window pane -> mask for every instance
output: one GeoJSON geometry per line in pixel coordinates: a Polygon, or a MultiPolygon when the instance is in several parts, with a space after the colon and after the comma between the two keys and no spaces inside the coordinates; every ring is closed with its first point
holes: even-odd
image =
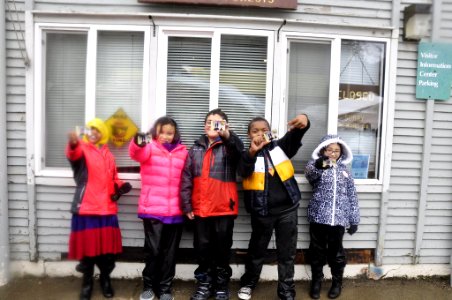
{"type": "Polygon", "coordinates": [[[210,81],[211,43],[211,38],[168,37],[167,95],[167,115],[173,117],[178,123],[182,137],[182,141],[186,146],[191,146],[194,140],[198,138],[203,132],[205,114],[209,111],[210,81]]]}
{"type": "Polygon", "coordinates": [[[129,119],[120,124],[115,121],[114,132],[116,138],[124,137],[124,142],[114,143],[110,142],[110,148],[115,157],[118,168],[120,172],[134,171],[124,167],[138,165],[129,158],[128,149],[129,139],[133,127],[140,128],[141,122],[143,64],[144,44],[144,32],[99,32],[98,36],[97,57],[96,98],[96,116],[106,120],[113,116],[119,109],[123,110],[129,119]]]}
{"type": "Polygon", "coordinates": [[[219,107],[227,113],[232,130],[238,134],[245,140],[248,122],[254,117],[258,116],[265,117],[266,84],[267,70],[267,37],[237,36],[223,35],[221,39],[220,60],[220,76],[219,107]]]}
{"type": "Polygon", "coordinates": [[[302,173],[306,164],[310,159],[312,152],[318,144],[320,140],[327,132],[330,67],[331,47],[329,43],[297,42],[290,42],[289,56],[288,107],[288,120],[290,120],[300,113],[305,113],[308,115],[312,125],[302,140],[303,145],[299,152],[292,160],[295,169],[297,173],[302,173]]]}
{"type": "Polygon", "coordinates": [[[45,89],[45,126],[44,130],[45,134],[45,161],[44,165],[47,167],[69,167],[64,151],[67,140],[67,133],[75,128],[75,126],[83,126],[85,121],[85,88],[87,37],[86,33],[45,33],[45,89]]]}
{"type": "Polygon", "coordinates": [[[378,178],[378,172],[379,152],[381,136],[381,125],[383,98],[383,76],[385,52],[385,44],[379,42],[357,41],[344,40],[342,43],[341,58],[341,70],[339,99],[338,134],[348,143],[356,157],[354,162],[362,165],[358,169],[354,167],[354,178],[378,178]]]}

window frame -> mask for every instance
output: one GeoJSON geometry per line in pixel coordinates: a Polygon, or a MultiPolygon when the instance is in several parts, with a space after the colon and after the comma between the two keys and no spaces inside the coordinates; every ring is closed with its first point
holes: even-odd
{"type": "MultiPolygon", "coordinates": [[[[378,170],[379,178],[361,179],[355,179],[356,185],[375,185],[382,186],[385,176],[389,176],[389,174],[384,174],[385,166],[387,159],[386,151],[388,118],[390,104],[389,103],[389,80],[391,45],[390,38],[377,38],[349,35],[319,34],[313,34],[293,32],[283,32],[280,37],[281,42],[276,46],[280,48],[274,52],[279,53],[279,61],[274,64],[283,66],[280,71],[280,76],[278,93],[275,92],[275,97],[274,101],[281,105],[279,108],[274,110],[273,120],[277,126],[278,133],[285,133],[287,129],[287,121],[288,101],[286,100],[288,96],[288,72],[289,68],[288,63],[290,42],[296,41],[331,42],[330,83],[328,101],[328,109],[327,132],[330,134],[337,134],[339,104],[338,97],[339,93],[340,77],[341,51],[342,40],[349,40],[375,42],[380,42],[385,43],[385,55],[383,79],[383,104],[380,112],[381,116],[381,122],[380,145],[375,159],[379,161],[378,170]]],[[[307,180],[303,174],[298,173],[295,176],[299,183],[308,184],[307,180]]]]}
{"type": "Polygon", "coordinates": [[[160,99],[156,108],[156,113],[153,120],[162,115],[166,115],[167,83],[167,64],[168,42],[168,37],[191,37],[212,38],[212,43],[210,81],[209,111],[218,107],[219,93],[221,35],[263,36],[268,38],[267,51],[266,95],[265,100],[265,117],[270,120],[272,116],[271,114],[272,108],[272,98],[274,67],[274,51],[275,37],[274,32],[269,30],[247,29],[218,28],[198,27],[186,27],[182,28],[175,26],[160,26],[158,32],[158,49],[159,59],[157,63],[157,74],[159,74],[156,83],[156,99],[160,99]]]}
{"type": "MultiPolygon", "coordinates": [[[[35,49],[34,47],[36,61],[34,72],[34,137],[35,175],[46,177],[62,177],[67,178],[73,176],[72,171],[69,166],[65,168],[45,166],[43,162],[45,153],[45,101],[46,97],[45,92],[46,76],[45,75],[46,58],[45,53],[46,49],[42,42],[47,32],[63,33],[80,32],[86,32],[87,36],[87,47],[85,87],[85,122],[95,117],[96,95],[96,76],[97,42],[98,32],[105,31],[144,32],[144,45],[142,87],[141,101],[142,115],[141,127],[146,126],[147,113],[151,104],[150,89],[150,72],[151,68],[150,57],[151,51],[150,47],[152,43],[151,29],[149,26],[135,25],[120,25],[78,24],[52,23],[35,23],[35,49]]],[[[128,179],[139,179],[139,173],[121,173],[121,178],[128,179]]]]}

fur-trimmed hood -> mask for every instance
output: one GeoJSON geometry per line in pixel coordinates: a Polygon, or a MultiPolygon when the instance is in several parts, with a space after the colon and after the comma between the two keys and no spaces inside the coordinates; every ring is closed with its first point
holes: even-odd
{"type": "Polygon", "coordinates": [[[329,144],[336,143],[341,145],[342,152],[340,158],[343,164],[347,164],[349,163],[353,160],[353,156],[352,152],[350,148],[346,143],[346,142],[342,140],[340,136],[334,134],[331,134],[324,136],[321,140],[319,145],[315,148],[312,154],[312,159],[316,160],[320,157],[321,153],[320,153],[322,149],[327,147],[329,144]]]}

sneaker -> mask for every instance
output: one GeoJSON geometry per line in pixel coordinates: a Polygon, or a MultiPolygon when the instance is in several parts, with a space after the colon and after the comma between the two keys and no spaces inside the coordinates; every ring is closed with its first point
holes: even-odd
{"type": "Polygon", "coordinates": [[[250,287],[244,286],[245,287],[241,287],[238,292],[238,298],[242,300],[247,300],[251,299],[252,289],[250,287]]]}
{"type": "Polygon", "coordinates": [[[173,295],[169,293],[164,293],[166,294],[162,294],[159,298],[159,300],[174,300],[174,299],[173,295]]]}
{"type": "Polygon", "coordinates": [[[153,300],[154,298],[154,292],[151,290],[146,290],[142,292],[140,296],[140,300],[153,300]]]}
{"type": "Polygon", "coordinates": [[[218,300],[229,300],[229,291],[227,290],[217,290],[215,294],[215,299],[218,300]]]}
{"type": "Polygon", "coordinates": [[[199,283],[196,292],[192,295],[190,299],[193,300],[206,300],[210,297],[212,293],[210,284],[208,283],[199,283]]]}

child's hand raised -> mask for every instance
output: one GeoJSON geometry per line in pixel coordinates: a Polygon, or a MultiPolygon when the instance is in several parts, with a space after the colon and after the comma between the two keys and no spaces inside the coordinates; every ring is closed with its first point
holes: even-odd
{"type": "Polygon", "coordinates": [[[74,145],[78,143],[78,136],[76,132],[74,131],[72,131],[68,133],[68,140],[71,145],[74,145]]]}
{"type": "Polygon", "coordinates": [[[261,150],[264,146],[268,145],[271,141],[266,141],[263,136],[257,135],[259,136],[255,136],[251,141],[249,150],[249,154],[253,157],[255,156],[257,152],[261,150]]]}
{"type": "Polygon", "coordinates": [[[299,115],[290,121],[288,123],[289,127],[289,131],[295,128],[301,129],[305,128],[308,124],[308,119],[307,115],[303,114],[302,114],[300,115],[299,115]]]}
{"type": "Polygon", "coordinates": [[[227,123],[226,122],[223,130],[220,130],[222,129],[218,130],[218,132],[219,136],[225,139],[226,140],[228,140],[230,136],[229,128],[229,124],[227,123]]]}

